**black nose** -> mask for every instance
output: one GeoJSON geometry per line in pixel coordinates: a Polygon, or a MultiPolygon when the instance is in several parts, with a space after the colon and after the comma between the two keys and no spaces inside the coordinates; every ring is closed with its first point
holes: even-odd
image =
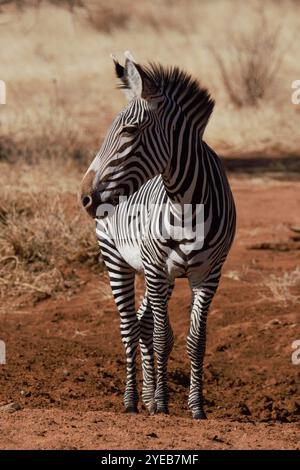
{"type": "Polygon", "coordinates": [[[99,193],[97,192],[93,192],[90,194],[85,194],[81,196],[81,202],[84,208],[88,213],[91,217],[95,218],[99,204],[101,203],[101,199],[99,193]]]}
{"type": "Polygon", "coordinates": [[[84,208],[86,209],[92,205],[92,197],[90,195],[86,195],[82,197],[81,201],[84,208]]]}

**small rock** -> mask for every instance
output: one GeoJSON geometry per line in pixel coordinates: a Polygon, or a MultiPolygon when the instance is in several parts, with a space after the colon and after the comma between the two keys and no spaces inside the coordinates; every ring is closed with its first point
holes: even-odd
{"type": "Polygon", "coordinates": [[[153,433],[147,434],[147,437],[156,438],[158,438],[158,435],[156,433],[152,432],[153,433]]]}
{"type": "Polygon", "coordinates": [[[240,413],[245,416],[250,416],[251,414],[251,412],[249,408],[246,403],[240,403],[239,408],[240,413]]]}
{"type": "Polygon", "coordinates": [[[212,438],[213,441],[221,443],[222,443],[226,442],[221,438],[216,435],[212,438]]]}
{"type": "Polygon", "coordinates": [[[270,321],[266,323],[264,328],[267,329],[274,326],[278,326],[282,324],[282,322],[278,319],[274,319],[270,320],[270,321]]]}
{"type": "Polygon", "coordinates": [[[84,376],[79,376],[74,379],[78,382],[84,382],[86,380],[84,376]]]}
{"type": "Polygon", "coordinates": [[[274,319],[269,322],[271,325],[280,325],[282,322],[278,319],[274,319]]]}
{"type": "Polygon", "coordinates": [[[68,377],[70,374],[70,372],[66,369],[64,370],[63,371],[63,375],[64,377],[68,377]]]}
{"type": "Polygon", "coordinates": [[[0,412],[7,413],[13,413],[22,409],[22,408],[19,403],[13,402],[11,403],[10,403],[0,407],[0,412]]]}

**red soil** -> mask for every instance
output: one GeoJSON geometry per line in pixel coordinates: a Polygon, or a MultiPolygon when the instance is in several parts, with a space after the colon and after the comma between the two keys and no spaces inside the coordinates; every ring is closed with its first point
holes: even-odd
{"type": "MultiPolygon", "coordinates": [[[[278,283],[271,277],[293,272],[299,265],[299,242],[291,240],[289,225],[300,225],[299,212],[299,182],[281,182],[267,178],[251,179],[241,176],[232,180],[238,213],[238,231],[236,241],[224,269],[221,284],[212,306],[208,323],[208,340],[205,364],[205,392],[208,421],[196,422],[191,420],[187,405],[189,374],[189,364],[185,343],[188,327],[190,294],[185,280],[178,280],[170,305],[170,316],[176,339],[170,362],[170,416],[149,417],[141,404],[139,416],[128,416],[123,413],[122,397],[125,377],[125,363],[119,330],[119,320],[105,275],[100,278],[85,269],[77,273],[84,283],[72,297],[46,300],[13,313],[1,314],[1,327],[0,338],[6,342],[8,364],[0,366],[0,406],[12,402],[20,404],[21,410],[10,414],[0,411],[0,449],[69,449],[73,448],[118,449],[130,448],[137,449],[191,449],[300,448],[300,365],[292,365],[292,341],[300,339],[299,302],[300,288],[299,273],[295,272],[295,282],[289,282],[283,292],[283,281],[278,283]],[[279,285],[280,292],[273,293],[267,285],[269,281],[279,285]],[[258,248],[264,242],[263,249],[250,249],[254,245],[258,248]]],[[[138,298],[142,293],[142,280],[137,282],[138,298]]]]}

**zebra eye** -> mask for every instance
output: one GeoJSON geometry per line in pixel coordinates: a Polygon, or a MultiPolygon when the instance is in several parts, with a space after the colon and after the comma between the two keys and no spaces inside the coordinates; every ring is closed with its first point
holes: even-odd
{"type": "Polygon", "coordinates": [[[136,134],[138,132],[138,128],[135,126],[127,126],[123,127],[121,131],[122,135],[124,134],[131,135],[136,134]]]}

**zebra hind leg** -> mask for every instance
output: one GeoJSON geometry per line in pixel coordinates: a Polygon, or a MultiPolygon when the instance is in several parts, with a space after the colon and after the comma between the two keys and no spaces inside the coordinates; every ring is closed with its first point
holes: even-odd
{"type": "Polygon", "coordinates": [[[191,313],[190,328],[187,340],[187,349],[191,364],[191,374],[190,389],[188,403],[194,419],[206,419],[203,403],[203,365],[206,343],[206,323],[208,311],[212,300],[216,291],[221,273],[216,273],[199,286],[195,284],[191,283],[193,295],[193,300],[191,313]]]}

